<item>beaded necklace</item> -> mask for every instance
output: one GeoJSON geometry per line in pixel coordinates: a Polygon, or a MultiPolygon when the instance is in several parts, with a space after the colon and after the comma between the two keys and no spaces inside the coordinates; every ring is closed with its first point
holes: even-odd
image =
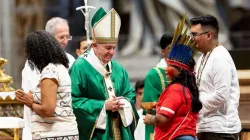
{"type": "Polygon", "coordinates": [[[205,55],[203,57],[200,65],[198,70],[197,77],[197,87],[201,86],[200,85],[202,73],[210,56],[215,47],[219,46],[221,44],[217,43],[210,52],[209,52],[205,55]]]}

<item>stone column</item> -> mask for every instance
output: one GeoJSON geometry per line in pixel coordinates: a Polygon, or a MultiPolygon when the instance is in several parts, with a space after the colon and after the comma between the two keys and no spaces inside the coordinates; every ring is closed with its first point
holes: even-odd
{"type": "Polygon", "coordinates": [[[14,8],[14,0],[1,0],[0,3],[0,16],[1,20],[0,25],[0,47],[0,56],[7,59],[8,60],[8,64],[3,68],[6,70],[6,74],[11,75],[13,74],[13,70],[11,64],[13,63],[12,52],[12,46],[13,42],[11,38],[12,38],[13,28],[13,12],[16,11],[12,8],[14,8]]]}

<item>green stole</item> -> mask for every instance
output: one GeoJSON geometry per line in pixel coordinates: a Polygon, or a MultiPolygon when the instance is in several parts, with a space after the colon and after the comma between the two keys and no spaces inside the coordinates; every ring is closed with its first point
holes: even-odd
{"type": "Polygon", "coordinates": [[[101,111],[104,106],[105,100],[109,98],[108,90],[103,76],[91,63],[85,59],[92,55],[89,53],[84,53],[83,57],[79,57],[75,62],[71,68],[69,72],[71,77],[72,85],[72,101],[74,113],[75,113],[78,126],[80,140],[99,139],[133,139],[134,130],[137,124],[138,115],[134,107],[135,99],[135,95],[133,87],[130,84],[129,79],[127,73],[123,67],[112,59],[109,65],[112,72],[110,76],[113,86],[114,93],[117,97],[122,96],[131,103],[133,109],[133,113],[134,119],[131,125],[127,127],[124,127],[121,121],[120,117],[118,113],[114,113],[110,111],[106,111],[106,130],[96,129],[96,123],[101,111]],[[115,125],[114,122],[118,122],[115,125]]]}
{"type": "MultiPolygon", "coordinates": [[[[168,78],[167,80],[165,69],[157,67],[156,67],[152,69],[151,69],[149,73],[147,75],[145,79],[144,91],[142,101],[144,103],[154,102],[158,102],[160,95],[165,89],[168,84],[168,78]]],[[[153,125],[145,125],[145,140],[151,140],[153,139],[154,127],[153,125]]],[[[155,115],[155,109],[151,110],[144,110],[144,114],[150,113],[155,115]]]]}

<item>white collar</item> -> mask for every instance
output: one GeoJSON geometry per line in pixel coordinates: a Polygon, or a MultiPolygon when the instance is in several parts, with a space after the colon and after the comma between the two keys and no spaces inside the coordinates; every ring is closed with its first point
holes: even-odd
{"type": "Polygon", "coordinates": [[[83,55],[83,58],[87,60],[101,75],[105,76],[106,74],[110,74],[112,73],[112,69],[111,62],[110,60],[109,63],[104,65],[98,58],[95,54],[93,50],[94,49],[91,49],[88,56],[88,52],[86,55],[83,55]],[[107,71],[105,67],[107,64],[109,67],[109,72],[107,71]]]}
{"type": "Polygon", "coordinates": [[[164,69],[166,69],[167,65],[167,64],[165,60],[165,58],[162,58],[159,63],[158,63],[156,67],[164,69]]]}

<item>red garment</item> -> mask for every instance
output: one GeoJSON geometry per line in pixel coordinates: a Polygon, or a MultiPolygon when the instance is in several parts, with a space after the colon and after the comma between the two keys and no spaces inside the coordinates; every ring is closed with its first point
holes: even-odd
{"type": "Polygon", "coordinates": [[[157,140],[164,140],[173,139],[179,136],[185,135],[196,136],[196,124],[198,120],[198,113],[193,113],[191,109],[191,102],[192,104],[191,94],[188,88],[184,88],[187,100],[185,100],[185,97],[183,93],[183,86],[179,84],[172,84],[164,90],[159,99],[158,103],[156,107],[156,112],[157,114],[161,114],[168,117],[170,119],[169,120],[165,125],[161,126],[156,126],[155,129],[155,134],[154,139],[157,140]],[[184,120],[183,124],[182,122],[186,116],[188,117],[184,120]],[[189,111],[189,115],[187,116],[187,115],[189,111]],[[177,127],[181,124],[179,128],[177,127]],[[175,133],[173,132],[177,129],[175,133]],[[174,135],[171,137],[172,133],[174,135]]]}

